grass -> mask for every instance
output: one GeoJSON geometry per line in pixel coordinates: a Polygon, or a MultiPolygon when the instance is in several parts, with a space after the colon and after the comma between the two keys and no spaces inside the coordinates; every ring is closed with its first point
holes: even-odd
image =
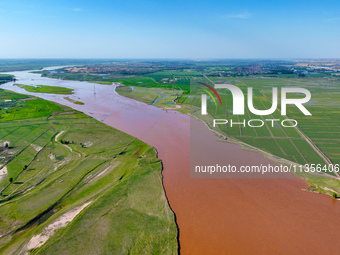
{"type": "Polygon", "coordinates": [[[80,101],[74,100],[68,97],[64,97],[64,99],[68,100],[68,101],[73,103],[76,104],[80,105],[84,105],[84,103],[80,101]]]}
{"type": "Polygon", "coordinates": [[[154,79],[158,82],[161,82],[162,80],[163,79],[172,80],[184,78],[199,77],[203,76],[202,75],[201,73],[193,71],[175,71],[168,70],[170,71],[162,71],[145,75],[154,79]]]}
{"type": "Polygon", "coordinates": [[[130,87],[126,86],[120,86],[122,87],[118,87],[117,90],[122,95],[130,95],[127,97],[129,97],[136,100],[141,99],[139,100],[148,104],[153,104],[156,99],[160,98],[160,96],[158,94],[150,92],[145,92],[138,90],[132,90],[130,87]]]}
{"type": "MultiPolygon", "coordinates": [[[[275,119],[284,120],[286,117],[281,115],[280,110],[275,111],[273,114],[265,116],[257,116],[251,113],[246,105],[245,115],[241,116],[232,115],[232,100],[231,93],[227,90],[218,90],[222,99],[223,107],[216,107],[212,99],[208,98],[208,112],[211,117],[200,116],[200,92],[192,88],[189,96],[182,91],[177,87],[173,90],[165,88],[160,85],[157,87],[143,87],[143,93],[136,91],[132,91],[127,88],[118,88],[116,91],[122,95],[144,102],[151,103],[145,99],[145,93],[158,93],[170,96],[157,102],[156,106],[164,108],[168,108],[170,103],[174,104],[172,108],[176,110],[175,106],[179,105],[185,109],[190,105],[192,110],[186,111],[180,108],[183,113],[189,113],[201,119],[212,127],[212,119],[225,119],[228,112],[227,119],[233,119],[233,121],[242,121],[244,118],[247,123],[251,119],[262,119],[266,124],[262,127],[253,128],[237,125],[233,127],[222,125],[213,129],[233,139],[239,140],[268,152],[278,157],[283,158],[301,164],[325,164],[325,162],[316,151],[301,135],[296,128],[286,128],[275,122],[273,127],[264,119],[275,119]]],[[[312,100],[305,106],[312,114],[312,116],[305,116],[296,108],[292,106],[288,106],[287,110],[287,118],[297,119],[298,123],[298,128],[330,159],[333,164],[340,164],[340,132],[338,128],[340,124],[340,105],[338,104],[340,81],[290,78],[283,77],[279,78],[249,78],[217,77],[211,79],[216,83],[228,83],[233,84],[242,89],[245,95],[247,95],[246,87],[252,87],[255,95],[254,100],[254,108],[261,110],[270,108],[272,99],[271,88],[278,87],[279,93],[281,87],[293,86],[306,88],[312,92],[312,100]]],[[[200,81],[213,85],[208,79],[196,77],[192,79],[193,83],[200,81]]],[[[278,105],[280,106],[280,92],[278,105]]]]}
{"type": "MultiPolygon", "coordinates": [[[[243,63],[215,63],[211,65],[203,64],[198,64],[185,68],[179,68],[168,66],[161,71],[150,73],[137,73],[126,75],[111,73],[99,78],[104,82],[119,82],[125,86],[117,88],[117,92],[124,96],[166,109],[172,109],[196,116],[204,121],[211,127],[213,118],[226,118],[226,111],[229,119],[240,122],[244,119],[247,123],[251,119],[277,119],[282,120],[286,118],[282,116],[279,110],[268,116],[256,116],[246,107],[244,116],[232,116],[232,98],[230,92],[219,90],[223,103],[223,107],[216,107],[212,99],[208,97],[208,111],[210,116],[203,116],[199,115],[200,101],[200,92],[190,90],[190,81],[203,81],[212,85],[213,83],[203,77],[201,73],[208,73],[214,83],[228,83],[236,85],[243,90],[245,95],[248,87],[253,87],[255,95],[254,104],[255,109],[267,109],[271,107],[271,87],[278,87],[279,91],[281,87],[302,87],[311,91],[312,99],[306,106],[313,116],[307,118],[297,109],[293,107],[287,107],[288,118],[297,119],[299,129],[283,127],[277,123],[272,127],[267,123],[262,127],[253,128],[238,126],[233,127],[223,126],[216,127],[215,130],[235,140],[239,140],[269,152],[276,156],[301,164],[326,163],[323,159],[310,144],[305,141],[300,131],[312,141],[330,161],[336,164],[340,163],[340,154],[339,150],[340,144],[339,117],[340,111],[338,101],[339,95],[339,79],[327,73],[309,73],[304,76],[296,72],[276,70],[271,72],[259,73],[246,77],[235,77],[235,66],[240,64],[247,65],[247,60],[243,63]],[[233,77],[219,77],[228,74],[233,77]],[[130,86],[134,87],[133,91],[130,86]]],[[[64,79],[86,80],[93,81],[98,79],[98,75],[85,74],[60,73],[56,74],[45,74],[51,77],[58,76],[64,79]]]]}
{"type": "Polygon", "coordinates": [[[103,85],[112,85],[112,82],[97,81],[96,81],[90,81],[91,83],[95,83],[103,85]]]}
{"type": "Polygon", "coordinates": [[[202,77],[202,74],[198,72],[188,69],[190,70],[177,71],[179,70],[173,70],[163,71],[145,74],[144,75],[138,74],[128,75],[128,76],[120,74],[108,74],[104,76],[99,76],[95,74],[85,73],[79,73],[61,72],[51,73],[48,71],[43,71],[39,72],[44,77],[54,78],[66,80],[70,80],[85,81],[107,85],[111,85],[113,81],[114,82],[119,83],[123,85],[130,86],[134,86],[152,88],[171,88],[175,87],[180,90],[185,94],[188,94],[190,90],[190,79],[194,77],[202,77]]]}
{"type": "MultiPolygon", "coordinates": [[[[299,129],[315,143],[320,139],[340,139],[340,132],[335,128],[340,124],[339,112],[339,106],[337,102],[338,93],[334,93],[334,89],[340,87],[339,82],[319,80],[297,79],[273,79],[268,78],[264,79],[256,78],[213,78],[214,83],[228,83],[235,84],[243,90],[246,96],[246,87],[253,87],[255,95],[254,104],[255,108],[260,109],[268,109],[271,105],[271,87],[278,87],[280,92],[280,87],[291,86],[297,86],[306,88],[312,92],[312,102],[306,105],[307,109],[312,112],[312,116],[305,117],[298,109],[289,106],[287,112],[288,117],[297,120],[299,129]]],[[[325,163],[323,160],[307,142],[303,140],[295,128],[287,128],[277,125],[273,127],[266,125],[259,128],[255,128],[254,132],[250,129],[241,127],[242,135],[239,131],[240,127],[221,130],[227,135],[243,141],[272,153],[277,156],[285,158],[298,163],[325,163]],[[280,140],[276,139],[275,146],[278,149],[273,149],[273,142],[269,142],[265,137],[279,137],[280,140]]],[[[340,162],[330,151],[335,152],[334,148],[340,145],[339,141],[333,141],[331,145],[326,144],[320,149],[336,164],[340,162]],[[329,150],[325,150],[324,147],[329,147],[329,150]]],[[[225,118],[223,107],[221,107],[221,112],[215,110],[215,106],[210,102],[208,105],[208,112],[216,118],[225,118]]],[[[271,116],[263,116],[263,119],[271,118],[283,120],[285,116],[281,116],[280,111],[276,111],[271,116]]],[[[246,110],[245,119],[257,119],[261,116],[254,116],[246,110]]],[[[230,92],[226,92],[226,99],[223,95],[221,99],[231,102],[230,92]]],[[[196,106],[199,107],[199,101],[196,101],[196,106]]],[[[227,102],[228,108],[233,106],[227,102]]],[[[227,117],[236,117],[231,114],[227,117]]],[[[220,94],[224,94],[220,89],[220,94]]]]}
{"type": "Polygon", "coordinates": [[[306,190],[316,192],[329,195],[335,198],[339,198],[340,190],[340,182],[338,179],[334,179],[322,177],[308,176],[307,180],[308,184],[309,182],[310,188],[306,190]]]}
{"type": "Polygon", "coordinates": [[[116,81],[121,83],[125,85],[140,86],[151,86],[159,84],[152,78],[146,77],[135,77],[133,78],[128,78],[120,79],[116,80],[116,81]]]}
{"type": "Polygon", "coordinates": [[[0,232],[3,236],[0,243],[0,254],[19,254],[33,236],[42,233],[43,229],[68,211],[87,202],[92,201],[68,226],[59,230],[41,247],[28,252],[32,254],[49,254],[53,253],[74,254],[108,253],[121,254],[177,254],[177,230],[172,212],[169,207],[162,185],[162,164],[153,148],[130,136],[103,124],[84,114],[60,105],[36,98],[0,90],[0,98],[12,98],[12,107],[8,109],[9,113],[3,112],[0,124],[0,140],[9,142],[9,148],[0,148],[2,160],[1,164],[8,168],[8,176],[0,181],[0,232]],[[27,117],[14,119],[12,115],[27,117]],[[11,183],[8,178],[14,178],[11,183]]]}
{"type": "Polygon", "coordinates": [[[177,110],[183,113],[189,113],[190,109],[189,105],[184,105],[177,101],[181,98],[183,93],[180,91],[167,88],[163,88],[151,87],[152,88],[144,87],[136,87],[132,89],[130,86],[121,86],[116,88],[116,90],[120,95],[128,97],[148,104],[152,104],[158,107],[171,110],[177,110]]]}
{"type": "Polygon", "coordinates": [[[63,94],[67,95],[69,94],[73,94],[73,89],[65,88],[64,87],[52,86],[40,85],[34,86],[18,84],[13,84],[19,87],[24,89],[29,92],[44,93],[59,94],[63,94]]]}

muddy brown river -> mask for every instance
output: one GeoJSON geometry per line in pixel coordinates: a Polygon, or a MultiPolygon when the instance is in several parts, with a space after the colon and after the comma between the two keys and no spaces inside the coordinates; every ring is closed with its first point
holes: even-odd
{"type": "Polygon", "coordinates": [[[34,95],[72,107],[124,132],[136,137],[156,148],[163,163],[164,186],[170,205],[176,216],[179,232],[180,254],[248,254],[340,254],[340,244],[337,240],[340,227],[338,220],[340,213],[340,203],[328,196],[302,191],[309,186],[299,178],[218,178],[211,179],[201,178],[190,178],[190,124],[194,123],[205,145],[201,150],[197,150],[198,157],[222,157],[225,162],[237,165],[268,164],[274,164],[259,153],[241,150],[239,145],[235,144],[218,142],[216,136],[201,123],[177,112],[167,111],[120,96],[115,91],[115,86],[101,85],[84,82],[58,80],[40,77],[40,75],[27,72],[15,72],[17,83],[61,86],[75,89],[75,94],[70,97],[76,100],[84,101],[85,105],[76,105],[65,100],[63,95],[56,95],[36,93],[29,93],[8,83],[0,87],[21,93],[34,95]]]}

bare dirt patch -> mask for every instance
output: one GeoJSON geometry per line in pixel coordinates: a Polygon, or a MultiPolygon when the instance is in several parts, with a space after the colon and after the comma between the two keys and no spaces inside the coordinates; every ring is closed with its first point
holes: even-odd
{"type": "Polygon", "coordinates": [[[35,249],[41,247],[50,237],[54,235],[56,230],[66,227],[82,210],[90,204],[93,202],[91,201],[75,208],[61,216],[56,220],[50,224],[45,228],[41,234],[32,237],[28,243],[27,246],[27,250],[35,249]]]}

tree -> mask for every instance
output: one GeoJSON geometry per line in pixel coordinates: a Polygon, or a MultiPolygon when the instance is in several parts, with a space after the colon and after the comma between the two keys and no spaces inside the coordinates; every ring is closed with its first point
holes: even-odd
{"type": "Polygon", "coordinates": [[[13,178],[11,176],[9,179],[10,184],[11,183],[13,182],[13,178]]]}

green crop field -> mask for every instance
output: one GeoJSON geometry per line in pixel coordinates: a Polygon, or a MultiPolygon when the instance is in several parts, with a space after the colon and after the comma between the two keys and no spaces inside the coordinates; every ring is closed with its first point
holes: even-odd
{"type": "MultiPolygon", "coordinates": [[[[213,130],[225,136],[230,140],[253,146],[273,155],[275,159],[285,159],[302,165],[309,164],[340,164],[340,132],[338,128],[340,120],[340,107],[338,102],[340,82],[335,72],[330,72],[307,65],[301,65],[295,61],[264,61],[234,60],[236,61],[181,62],[177,61],[135,62],[125,62],[102,65],[87,65],[82,71],[62,69],[52,73],[46,71],[42,72],[45,77],[102,82],[119,82],[122,86],[117,87],[116,91],[121,95],[168,110],[176,110],[186,114],[190,114],[202,120],[213,130]],[[214,100],[208,95],[208,116],[200,115],[201,94],[205,92],[200,84],[200,90],[193,89],[191,85],[199,81],[212,85],[216,83],[226,83],[238,86],[247,98],[247,88],[252,86],[254,95],[253,105],[257,109],[262,110],[269,109],[272,104],[272,87],[278,87],[278,109],[272,114],[265,116],[258,116],[252,113],[246,104],[244,116],[233,115],[232,107],[233,103],[230,91],[218,89],[218,93],[222,96],[223,106],[216,106],[214,100]],[[312,99],[305,105],[313,116],[305,116],[294,106],[287,105],[287,116],[282,116],[280,109],[280,91],[282,87],[300,87],[308,89],[312,94],[312,99]],[[230,126],[230,121],[247,123],[255,119],[265,122],[262,127],[253,127],[238,125],[230,126]],[[281,121],[292,118],[298,121],[298,128],[282,126],[281,121]],[[213,119],[229,119],[229,125],[220,125],[213,127],[213,119]],[[268,119],[277,119],[273,123],[266,121],[268,119]]],[[[337,174],[325,170],[327,176],[338,177],[337,174]]],[[[299,94],[290,94],[291,97],[299,97],[299,94]]],[[[321,62],[316,65],[321,66],[325,64],[321,62]]]]}
{"type": "MultiPolygon", "coordinates": [[[[199,77],[192,80],[196,83],[200,81],[213,85],[213,83],[227,83],[237,85],[247,96],[247,87],[253,87],[254,98],[253,102],[255,108],[260,110],[269,109],[272,104],[272,87],[278,87],[278,103],[280,107],[280,87],[302,87],[311,91],[312,95],[311,101],[306,106],[313,116],[304,116],[299,109],[293,106],[287,106],[287,116],[282,116],[280,110],[266,116],[257,116],[251,113],[247,106],[245,106],[245,116],[232,115],[232,98],[229,90],[218,89],[224,107],[216,106],[213,100],[208,95],[208,113],[213,117],[205,120],[210,127],[223,134],[231,138],[239,140],[277,156],[301,164],[325,164],[325,161],[305,139],[300,132],[309,138],[333,164],[340,164],[339,150],[340,146],[340,132],[337,128],[340,124],[340,106],[338,102],[340,82],[319,80],[303,79],[253,78],[214,78],[208,79],[199,77]],[[231,119],[235,122],[247,122],[252,119],[262,119],[265,124],[261,127],[252,127],[240,125],[223,125],[213,128],[212,119],[231,119]],[[284,127],[279,123],[286,118],[297,119],[299,129],[291,127],[284,127]],[[281,121],[273,121],[273,125],[265,119],[276,119],[281,121]]],[[[143,92],[137,90],[133,91],[128,88],[117,88],[117,92],[125,96],[151,104],[153,96],[157,93],[167,95],[167,97],[158,101],[155,105],[164,108],[178,109],[185,113],[189,112],[184,110],[190,105],[195,108],[191,113],[199,118],[205,119],[200,115],[200,96],[192,89],[190,95],[185,94],[176,87],[174,89],[158,87],[158,89],[145,86],[140,88],[143,92]],[[150,94],[149,98],[144,97],[148,93],[150,94]]]]}
{"type": "MultiPolygon", "coordinates": [[[[339,147],[340,132],[335,128],[340,125],[340,106],[338,102],[340,82],[329,82],[305,79],[280,79],[240,78],[212,78],[213,83],[227,83],[236,85],[247,95],[246,87],[253,87],[254,99],[254,107],[259,110],[269,109],[272,104],[272,94],[271,87],[277,87],[279,92],[278,95],[278,104],[280,107],[280,87],[300,87],[308,89],[312,93],[312,98],[310,102],[306,104],[306,108],[312,113],[312,116],[304,116],[302,112],[297,108],[289,105],[287,109],[287,118],[298,120],[298,128],[301,131],[317,145],[321,138],[331,143],[330,146],[326,143],[323,147],[319,148],[334,164],[339,164],[340,162],[337,152],[334,148],[339,147]],[[333,149],[325,150],[326,147],[331,147],[333,149]]],[[[315,151],[310,144],[306,142],[296,128],[284,127],[276,122],[273,128],[270,123],[264,119],[275,119],[284,120],[286,117],[281,115],[279,109],[270,115],[264,116],[256,116],[252,114],[246,105],[245,116],[242,116],[246,121],[250,119],[262,119],[266,124],[262,127],[251,128],[251,127],[240,125],[233,127],[219,127],[223,133],[274,154],[275,155],[301,164],[312,163],[326,163],[315,151]],[[270,143],[267,138],[272,138],[270,143]]],[[[213,102],[208,101],[208,112],[215,118],[226,118],[225,107],[216,107],[213,102]]],[[[231,93],[226,90],[218,89],[224,104],[230,109],[232,108],[232,100],[231,93]]],[[[228,117],[239,121],[240,116],[234,116],[230,113],[228,117]]],[[[198,108],[200,103],[197,99],[196,101],[192,101],[198,108]]]]}
{"type": "Polygon", "coordinates": [[[177,230],[173,214],[168,204],[163,190],[161,173],[162,165],[153,148],[130,136],[105,125],[84,114],[64,106],[36,98],[0,90],[1,113],[0,128],[0,192],[0,254],[18,254],[28,252],[28,254],[109,254],[177,254],[177,230]],[[65,220],[73,215],[73,220],[69,223],[65,220]]]}
{"type": "MultiPolygon", "coordinates": [[[[276,156],[302,165],[309,164],[340,164],[340,106],[339,102],[340,94],[340,81],[330,81],[310,79],[258,78],[213,78],[209,79],[196,77],[193,81],[196,85],[198,81],[207,83],[213,86],[212,82],[233,84],[241,88],[245,95],[246,100],[247,87],[253,87],[254,98],[253,102],[255,108],[260,110],[269,109],[272,104],[272,87],[278,87],[278,105],[280,110],[280,87],[300,87],[308,89],[312,95],[312,99],[306,104],[306,108],[311,112],[313,116],[305,116],[298,108],[288,105],[287,110],[287,116],[282,116],[279,109],[272,114],[265,116],[257,116],[251,113],[245,105],[245,116],[232,115],[232,97],[229,90],[218,89],[223,105],[216,106],[213,100],[208,96],[208,115],[203,117],[200,113],[200,100],[201,88],[197,91],[196,86],[192,87],[190,94],[183,93],[178,87],[170,88],[165,88],[160,85],[156,87],[138,86],[133,90],[128,87],[119,87],[115,90],[121,95],[150,104],[159,93],[167,96],[159,100],[153,105],[167,109],[177,110],[186,114],[190,114],[202,120],[213,130],[235,140],[241,141],[276,156]],[[251,119],[262,119],[266,124],[261,127],[253,127],[238,125],[231,127],[227,125],[219,125],[213,128],[213,119],[232,119],[235,123],[245,120],[246,124],[251,119]],[[293,127],[283,127],[280,122],[287,118],[298,120],[298,129],[293,127]],[[273,125],[264,119],[279,119],[279,122],[274,121],[273,125]]],[[[306,179],[312,187],[318,187],[317,192],[340,196],[340,184],[338,180],[313,176],[303,173],[297,174],[306,179]]],[[[334,172],[323,169],[327,177],[338,177],[334,172]]],[[[294,98],[300,95],[289,95],[294,98]]]]}

